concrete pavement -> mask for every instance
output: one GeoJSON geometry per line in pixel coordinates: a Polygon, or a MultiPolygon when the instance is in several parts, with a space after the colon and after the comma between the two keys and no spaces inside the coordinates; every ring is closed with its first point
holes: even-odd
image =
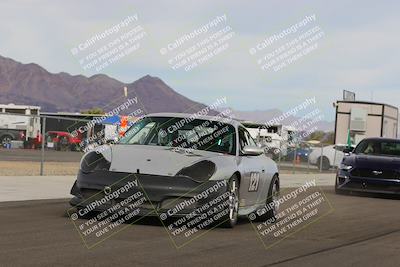
{"type": "Polygon", "coordinates": [[[33,200],[44,199],[66,198],[70,197],[69,191],[75,179],[75,176],[0,176],[0,202],[9,201],[33,200]]]}

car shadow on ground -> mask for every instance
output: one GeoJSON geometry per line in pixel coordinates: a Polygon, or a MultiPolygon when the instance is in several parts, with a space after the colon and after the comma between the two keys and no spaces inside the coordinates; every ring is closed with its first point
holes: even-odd
{"type": "MultiPolygon", "coordinates": [[[[136,225],[144,225],[161,227],[165,227],[173,223],[177,220],[183,217],[175,217],[172,219],[168,219],[164,221],[163,221],[157,216],[136,216],[138,217],[133,217],[132,219],[125,221],[125,224],[136,225]]],[[[89,220],[96,217],[101,212],[90,212],[90,213],[84,216],[80,216],[79,218],[85,220],[89,220]]],[[[239,217],[237,221],[237,225],[240,225],[249,224],[249,219],[245,216],[243,217],[239,217]]],[[[76,212],[73,208],[67,208],[64,212],[62,216],[68,218],[70,218],[72,214],[76,212]]],[[[218,222],[204,228],[205,229],[220,228],[224,228],[220,226],[219,227],[220,222],[218,222]]],[[[190,228],[195,228],[193,227],[187,227],[190,228]]]]}
{"type": "Polygon", "coordinates": [[[375,193],[365,192],[352,191],[346,192],[347,191],[338,193],[340,195],[352,196],[357,197],[376,198],[385,199],[400,200],[400,193],[399,195],[393,194],[375,193]]]}

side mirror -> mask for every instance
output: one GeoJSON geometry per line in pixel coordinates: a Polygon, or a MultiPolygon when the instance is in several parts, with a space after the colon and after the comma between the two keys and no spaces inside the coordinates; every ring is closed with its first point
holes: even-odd
{"type": "Polygon", "coordinates": [[[264,153],[264,149],[261,148],[257,146],[245,146],[242,151],[242,154],[246,156],[256,156],[260,155],[264,153]]]}
{"type": "Polygon", "coordinates": [[[345,148],[344,150],[343,148],[343,153],[347,156],[351,154],[353,152],[353,148],[345,148]]]}

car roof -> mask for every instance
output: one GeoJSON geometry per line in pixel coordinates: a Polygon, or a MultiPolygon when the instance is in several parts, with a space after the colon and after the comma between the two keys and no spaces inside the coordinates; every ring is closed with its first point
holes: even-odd
{"type": "Polygon", "coordinates": [[[163,117],[184,118],[189,118],[193,117],[195,119],[205,120],[216,121],[218,122],[224,120],[223,122],[227,124],[229,124],[235,127],[242,126],[244,127],[240,122],[235,119],[231,119],[228,117],[216,116],[212,116],[198,115],[195,113],[151,113],[153,114],[148,114],[144,116],[147,117],[163,117]]]}
{"type": "Polygon", "coordinates": [[[400,139],[393,138],[381,137],[369,137],[371,138],[366,138],[361,141],[367,140],[370,141],[393,141],[400,142],[400,139]]]}

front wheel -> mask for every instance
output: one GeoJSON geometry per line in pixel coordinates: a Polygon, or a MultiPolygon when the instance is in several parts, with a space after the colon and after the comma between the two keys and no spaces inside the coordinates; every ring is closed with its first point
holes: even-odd
{"type": "Polygon", "coordinates": [[[238,219],[239,201],[239,180],[236,175],[233,175],[229,181],[227,189],[229,193],[228,199],[228,203],[226,213],[227,213],[224,217],[223,215],[221,226],[225,228],[233,228],[236,224],[238,219]]]}
{"type": "Polygon", "coordinates": [[[279,204],[280,187],[279,178],[277,174],[275,174],[272,179],[270,185],[265,206],[270,208],[262,215],[258,217],[259,222],[260,221],[264,221],[271,220],[275,221],[278,213],[279,213],[279,204]]]}
{"type": "Polygon", "coordinates": [[[347,193],[343,190],[339,189],[338,183],[338,179],[336,176],[335,181],[335,193],[338,194],[343,195],[347,193]]]}

